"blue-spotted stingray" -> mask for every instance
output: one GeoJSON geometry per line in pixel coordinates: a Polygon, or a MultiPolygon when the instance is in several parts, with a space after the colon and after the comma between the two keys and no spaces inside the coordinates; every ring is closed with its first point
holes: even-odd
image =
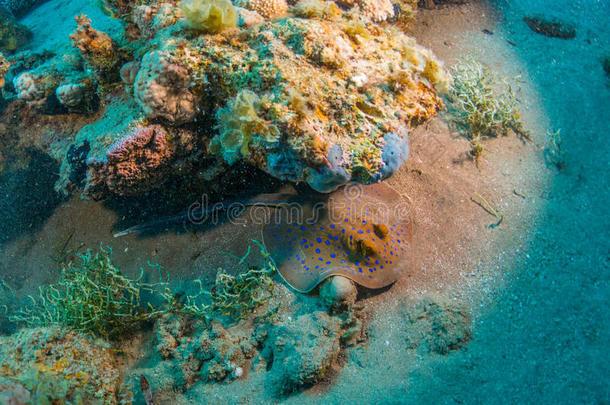
{"type": "Polygon", "coordinates": [[[413,224],[400,195],[384,183],[365,186],[350,186],[333,194],[325,204],[302,204],[297,209],[279,210],[272,223],[264,228],[264,241],[282,276],[293,288],[301,292],[309,292],[325,279],[333,275],[345,276],[368,288],[381,288],[394,282],[404,273],[409,255],[409,248],[412,240],[413,224]]]}

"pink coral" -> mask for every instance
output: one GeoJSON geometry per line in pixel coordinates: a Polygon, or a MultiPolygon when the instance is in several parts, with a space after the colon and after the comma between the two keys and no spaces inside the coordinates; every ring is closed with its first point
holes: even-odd
{"type": "Polygon", "coordinates": [[[148,191],[162,184],[167,179],[170,158],[172,154],[166,131],[159,125],[153,125],[137,129],[129,135],[123,138],[110,147],[106,153],[106,161],[89,160],[88,183],[85,192],[95,198],[103,196],[105,189],[120,195],[134,195],[148,191]]]}

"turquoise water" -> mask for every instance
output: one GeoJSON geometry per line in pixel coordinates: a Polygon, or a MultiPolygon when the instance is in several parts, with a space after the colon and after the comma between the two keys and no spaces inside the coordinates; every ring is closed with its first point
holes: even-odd
{"type": "MultiPolygon", "coordinates": [[[[501,195],[492,201],[506,201],[521,183],[528,186],[527,204],[512,211],[498,231],[481,226],[469,228],[473,217],[465,214],[462,226],[477,233],[458,237],[451,248],[456,253],[445,265],[474,273],[470,282],[429,259],[438,256],[433,238],[425,242],[425,258],[405,272],[404,278],[378,291],[360,287],[354,308],[338,310],[324,303],[325,291],[301,294],[290,289],[285,277],[275,276],[270,304],[277,304],[275,315],[253,324],[212,317],[230,332],[213,334],[196,322],[194,343],[186,338],[171,355],[159,354],[163,339],[181,328],[152,320],[125,338],[107,343],[123,354],[113,359],[136,403],[145,403],[146,393],[139,382],[142,374],[150,381],[154,403],[451,403],[474,404],[517,403],[604,404],[610,402],[610,368],[608,364],[610,271],[608,127],[610,99],[610,73],[604,70],[603,60],[610,57],[610,3],[595,0],[539,2],[499,1],[443,6],[424,15],[470,13],[477,22],[483,9],[485,23],[498,47],[473,43],[482,33],[466,27],[446,41],[466,52],[474,49],[507,66],[489,66],[499,73],[521,68],[524,91],[525,121],[535,135],[520,159],[510,155],[504,163],[511,175],[496,176],[494,165],[504,146],[515,149],[509,138],[500,138],[488,153],[482,167],[452,168],[460,176],[481,176],[487,195],[501,195]],[[523,16],[538,16],[574,27],[576,38],[559,40],[535,33],[523,22],[523,16]],[[562,169],[545,160],[545,150],[552,146],[544,130],[561,130],[562,169]],[[208,357],[200,354],[203,346],[223,343],[240,353],[234,358],[219,348],[208,357]],[[473,257],[493,245],[495,250],[472,264],[473,257]],[[339,338],[357,324],[357,338],[339,338]],[[243,341],[254,342],[251,356],[244,354],[243,341]],[[191,351],[199,366],[187,366],[191,351]],[[211,370],[214,360],[224,368],[222,372],[211,370]],[[448,277],[420,276],[427,271],[448,277]],[[494,240],[494,244],[481,246],[481,240],[494,240]],[[307,375],[307,367],[323,370],[307,375]],[[316,375],[304,383],[298,379],[316,375]]],[[[114,246],[116,262],[131,279],[154,257],[169,270],[172,288],[184,295],[197,290],[192,280],[201,279],[204,288],[213,290],[218,266],[235,275],[266,263],[258,251],[241,261],[250,240],[259,238],[262,230],[252,223],[234,224],[225,219],[202,227],[171,219],[151,231],[116,239],[112,235],[130,226],[182,212],[206,190],[213,201],[249,201],[258,194],[289,190],[301,197],[311,192],[305,183],[291,189],[291,180],[265,173],[250,162],[236,166],[223,177],[212,177],[213,169],[198,162],[186,181],[173,179],[141,195],[105,198],[101,201],[82,200],[83,174],[73,170],[68,194],[56,193],[59,177],[65,176],[66,148],[73,140],[104,138],[106,148],[126,134],[141,107],[112,86],[101,91],[100,104],[116,106],[102,114],[79,111],[41,111],[17,99],[12,82],[4,87],[0,141],[2,168],[0,175],[0,277],[4,282],[2,328],[5,349],[14,346],[15,339],[30,342],[26,334],[14,335],[25,324],[9,321],[40,287],[59,280],[61,260],[78,262],[77,252],[103,244],[114,246]],[[99,122],[81,133],[82,126],[99,122]]],[[[34,32],[31,43],[11,56],[42,58],[41,49],[63,55],[75,51],[67,37],[76,29],[71,16],[85,11],[95,27],[116,39],[122,35],[120,20],[109,17],[93,2],[49,0],[19,20],[34,32]]],[[[386,181],[401,195],[410,190],[410,168],[424,167],[424,181],[438,186],[441,173],[426,163],[425,132],[444,127],[442,114],[426,129],[412,132],[410,157],[403,168],[386,181]]],[[[36,390],[17,373],[0,371],[0,402],[13,395],[2,383],[15,381],[35,396],[36,390]]],[[[442,216],[463,213],[460,204],[444,210],[429,208],[420,228],[442,216]]],[[[444,63],[451,65],[462,50],[433,49],[434,53],[451,55],[444,63]]],[[[432,38],[416,38],[421,43],[443,42],[443,26],[432,38]]],[[[26,62],[6,57],[22,73],[30,69],[26,62]]],[[[468,145],[456,137],[446,148],[460,150],[468,145]]],[[[10,368],[19,363],[5,350],[3,360],[10,368]]],[[[141,59],[147,43],[132,53],[141,59]]],[[[52,378],[65,378],[65,372],[51,371],[52,378]]],[[[176,124],[191,131],[196,124],[176,124]]],[[[272,311],[265,306],[255,316],[272,311]]],[[[429,187],[441,197],[444,191],[429,187]]],[[[449,231],[438,227],[439,236],[449,231]]],[[[17,78],[14,70],[6,77],[17,78]]],[[[107,397],[100,402],[114,403],[107,397]]]]}

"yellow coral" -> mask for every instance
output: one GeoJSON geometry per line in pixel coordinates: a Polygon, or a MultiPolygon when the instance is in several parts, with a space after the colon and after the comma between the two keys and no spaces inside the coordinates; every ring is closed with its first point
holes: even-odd
{"type": "Polygon", "coordinates": [[[181,4],[181,8],[186,22],[188,26],[195,30],[210,33],[218,33],[225,29],[237,26],[238,20],[237,11],[230,0],[184,0],[181,4]]]}
{"type": "Polygon", "coordinates": [[[294,14],[299,17],[310,18],[318,17],[319,18],[332,18],[341,16],[341,11],[335,3],[331,1],[319,0],[301,0],[293,9],[294,14]]]}
{"type": "Polygon", "coordinates": [[[275,142],[279,137],[279,128],[261,118],[259,112],[261,104],[266,102],[265,98],[260,97],[250,90],[242,90],[231,100],[226,108],[221,108],[217,113],[217,119],[220,133],[213,138],[210,149],[213,153],[221,154],[227,163],[233,164],[241,157],[247,157],[251,155],[251,145],[275,142]]]}
{"type": "Polygon", "coordinates": [[[248,0],[244,7],[250,10],[255,11],[265,18],[270,18],[274,16],[282,15],[287,11],[288,7],[286,0],[248,0]]]}

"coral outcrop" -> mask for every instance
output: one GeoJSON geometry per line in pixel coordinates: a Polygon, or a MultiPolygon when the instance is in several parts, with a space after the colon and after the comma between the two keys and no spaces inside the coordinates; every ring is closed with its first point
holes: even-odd
{"type": "Polygon", "coordinates": [[[2,362],[0,369],[0,402],[5,403],[67,403],[93,403],[116,404],[129,402],[132,394],[123,387],[121,375],[115,366],[111,350],[104,345],[94,342],[89,338],[75,332],[63,330],[57,326],[48,328],[24,329],[14,335],[7,337],[0,337],[0,355],[2,362]]]}
{"type": "MultiPolygon", "coordinates": [[[[114,39],[93,28],[86,16],[77,17],[78,30],[70,37],[85,63],[78,59],[60,63],[57,58],[17,75],[13,81],[17,95],[35,109],[46,113],[95,111],[100,97],[111,88],[125,93],[106,99],[107,117],[123,110],[126,97],[138,107],[112,132],[99,130],[97,137],[88,129],[64,148],[79,148],[86,139],[91,148],[86,189],[101,198],[110,194],[137,195],[162,184],[168,172],[191,176],[192,172],[175,170],[177,160],[199,161],[202,171],[208,163],[225,171],[238,162],[246,162],[281,180],[304,182],[319,192],[329,192],[349,182],[373,183],[391,176],[408,157],[408,131],[432,117],[444,105],[436,92],[446,90],[451,79],[432,53],[392,26],[374,23],[385,18],[374,16],[384,8],[382,0],[368,8],[358,4],[354,10],[343,11],[345,5],[319,0],[305,0],[291,7],[282,0],[251,0],[236,7],[218,0],[189,0],[177,5],[167,2],[129,6],[117,0],[109,3],[113,10],[122,10],[127,29],[124,38],[114,39]],[[167,132],[168,150],[174,151],[189,143],[188,151],[166,153],[155,163],[148,159],[141,169],[114,172],[110,147],[122,137],[133,137],[133,130],[155,124],[155,133],[167,132]],[[189,134],[186,144],[169,140],[184,138],[182,134],[189,134]],[[121,45],[127,40],[133,41],[132,45],[121,45]]],[[[133,148],[133,156],[151,156],[148,144],[126,142],[133,148]]],[[[70,169],[62,170],[60,189],[68,190],[70,169]]],[[[379,13],[391,15],[390,8],[379,13]]]]}
{"type": "Polygon", "coordinates": [[[340,318],[333,317],[322,311],[300,315],[294,319],[287,320],[276,325],[270,332],[269,347],[273,354],[273,363],[270,370],[275,389],[280,392],[289,393],[316,383],[328,372],[339,354],[341,347],[342,323],[340,318]],[[305,335],[302,331],[308,331],[305,335]]]}
{"type": "Polygon", "coordinates": [[[131,134],[119,140],[108,149],[104,161],[88,160],[89,171],[88,176],[89,180],[86,191],[89,195],[99,195],[106,186],[108,190],[120,195],[129,195],[138,194],[151,189],[159,185],[164,181],[167,174],[169,160],[172,152],[170,148],[167,132],[160,125],[152,125],[148,127],[135,129],[131,134]]]}
{"type": "Polygon", "coordinates": [[[411,39],[395,31],[379,29],[357,16],[350,19],[333,20],[288,18],[251,27],[241,32],[222,36],[200,36],[189,42],[166,46],[145,55],[135,83],[136,98],[149,118],[163,118],[172,125],[193,121],[208,110],[203,100],[220,107],[215,114],[219,132],[212,140],[211,150],[231,164],[241,158],[281,179],[307,182],[319,191],[328,192],[349,181],[374,182],[391,175],[406,158],[408,128],[429,119],[442,105],[433,86],[446,87],[448,78],[435,58],[411,39]]]}

